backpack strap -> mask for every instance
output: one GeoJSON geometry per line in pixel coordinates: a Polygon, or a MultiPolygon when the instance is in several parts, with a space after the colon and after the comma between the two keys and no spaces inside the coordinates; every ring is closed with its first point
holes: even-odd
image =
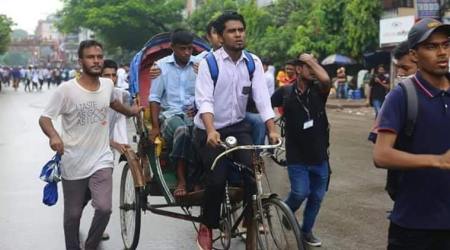
{"type": "Polygon", "coordinates": [[[281,136],[284,137],[285,135],[285,117],[287,106],[287,105],[289,98],[293,92],[294,88],[294,84],[286,86],[284,86],[282,87],[283,95],[282,104],[283,110],[283,114],[281,118],[281,125],[280,123],[281,131],[281,136]]]}
{"type": "Polygon", "coordinates": [[[206,57],[205,56],[207,62],[210,74],[213,81],[214,90],[217,83],[219,72],[217,62],[213,53],[214,52],[209,52],[206,57]]]}
{"type": "MultiPolygon", "coordinates": [[[[211,77],[213,81],[214,91],[216,86],[218,78],[219,72],[217,61],[213,53],[214,52],[209,52],[206,56],[205,58],[207,62],[211,77]]],[[[255,70],[255,63],[253,58],[251,54],[245,50],[243,50],[244,55],[246,56],[247,60],[244,60],[246,64],[249,75],[250,81],[252,81],[255,70]]]]}
{"type": "Polygon", "coordinates": [[[245,60],[246,65],[248,70],[250,81],[252,81],[255,70],[255,64],[252,54],[245,50],[242,51],[247,59],[248,60],[245,60]]]}
{"type": "MultiPolygon", "coordinates": [[[[287,106],[288,100],[290,96],[293,92],[294,88],[294,85],[283,86],[283,93],[282,106],[284,111],[286,110],[287,106]]],[[[284,117],[284,112],[283,115],[284,117]]]]}
{"type": "Polygon", "coordinates": [[[408,78],[404,81],[399,83],[399,84],[402,88],[405,94],[406,98],[406,102],[407,106],[406,105],[407,113],[407,118],[404,130],[404,134],[410,138],[413,134],[417,118],[418,112],[418,100],[417,91],[415,85],[415,84],[412,79],[413,78],[408,78]]]}

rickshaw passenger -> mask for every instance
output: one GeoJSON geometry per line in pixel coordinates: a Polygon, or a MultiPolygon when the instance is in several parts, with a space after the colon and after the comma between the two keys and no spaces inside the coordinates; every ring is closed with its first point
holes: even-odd
{"type": "Polygon", "coordinates": [[[196,75],[193,68],[194,62],[194,57],[192,56],[194,35],[185,30],[179,29],[172,32],[171,37],[171,42],[172,54],[159,60],[156,64],[161,69],[161,73],[152,83],[149,98],[151,110],[152,128],[149,134],[149,140],[154,142],[156,137],[161,135],[166,142],[170,150],[169,159],[176,167],[177,182],[177,186],[174,192],[174,196],[182,196],[186,194],[186,166],[191,160],[190,152],[191,148],[191,134],[193,123],[192,119],[195,114],[194,96],[196,75]]]}

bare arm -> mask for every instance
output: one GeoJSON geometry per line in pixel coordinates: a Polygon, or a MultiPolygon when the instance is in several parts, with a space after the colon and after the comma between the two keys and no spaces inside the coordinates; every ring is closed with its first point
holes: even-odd
{"type": "Polygon", "coordinates": [[[127,116],[134,116],[138,114],[143,108],[142,107],[138,107],[135,103],[130,107],[124,105],[118,100],[114,100],[110,103],[110,107],[116,111],[127,116]]]}
{"type": "Polygon", "coordinates": [[[306,63],[311,68],[315,75],[318,81],[322,84],[323,84],[322,89],[327,89],[331,88],[331,80],[328,74],[325,70],[317,61],[312,55],[308,54],[301,54],[299,58],[299,60],[300,60],[306,63]]]}
{"type": "Polygon", "coordinates": [[[210,146],[215,147],[219,146],[220,141],[221,143],[220,136],[220,135],[216,130],[214,126],[214,117],[212,113],[204,113],[200,116],[205,126],[205,127],[207,134],[207,144],[210,146]]]}
{"type": "Polygon", "coordinates": [[[397,137],[397,135],[393,133],[387,132],[379,132],[377,138],[373,153],[373,158],[376,166],[380,168],[391,169],[407,169],[430,168],[430,167],[437,168],[443,168],[450,169],[450,150],[446,153],[442,155],[417,154],[413,154],[398,150],[394,148],[394,144],[397,137]]]}
{"type": "Polygon", "coordinates": [[[47,117],[41,116],[39,119],[39,124],[41,128],[45,135],[49,138],[49,142],[51,149],[57,152],[62,155],[64,152],[64,147],[63,142],[58,133],[54,127],[51,119],[47,117]]]}
{"type": "Polygon", "coordinates": [[[280,140],[280,136],[276,130],[275,124],[273,119],[272,118],[268,120],[265,123],[267,129],[270,142],[270,143],[275,144],[280,140]]]}
{"type": "Polygon", "coordinates": [[[151,103],[150,101],[151,118],[151,122],[152,126],[151,130],[149,134],[149,140],[152,142],[154,142],[156,138],[156,137],[160,135],[159,117],[160,111],[160,104],[157,102],[152,101],[151,103]]]}

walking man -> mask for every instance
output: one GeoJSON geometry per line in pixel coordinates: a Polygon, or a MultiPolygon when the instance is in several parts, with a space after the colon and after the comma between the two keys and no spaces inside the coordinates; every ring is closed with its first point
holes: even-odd
{"type": "Polygon", "coordinates": [[[313,235],[312,230],[327,188],[329,177],[328,151],[329,143],[329,127],[325,108],[331,85],[330,77],[311,54],[301,54],[295,68],[297,79],[294,84],[280,88],[271,97],[273,107],[284,107],[284,112],[286,131],[286,154],[289,178],[291,185],[291,190],[285,202],[295,214],[306,198],[307,201],[303,216],[302,233],[303,241],[312,246],[321,246],[321,241],[313,235]]]}
{"type": "Polygon", "coordinates": [[[378,134],[373,154],[374,161],[377,167],[397,171],[399,177],[395,191],[394,205],[393,210],[389,217],[390,221],[388,236],[388,250],[445,250],[450,249],[450,143],[450,112],[447,108],[450,104],[450,80],[448,63],[450,51],[450,27],[430,18],[424,18],[413,26],[408,35],[410,55],[417,65],[418,71],[411,79],[417,92],[417,116],[413,128],[409,126],[407,104],[405,92],[400,86],[396,86],[388,95],[379,116],[378,134]],[[412,135],[408,132],[412,128],[412,135]]]}
{"type": "Polygon", "coordinates": [[[85,250],[93,250],[97,248],[110,217],[112,204],[112,177],[113,157],[109,144],[108,106],[126,115],[136,115],[140,110],[136,105],[129,109],[113,98],[113,84],[110,79],[99,78],[103,65],[103,46],[95,40],[88,40],[80,43],[78,51],[79,61],[83,71],[79,79],[73,79],[59,85],[40,118],[39,123],[44,133],[48,136],[51,149],[62,155],[61,167],[64,198],[64,228],[66,249],[73,250],[80,250],[79,233],[80,221],[86,197],[90,190],[92,197],[92,206],[96,209],[85,245],[85,250]],[[62,119],[62,126],[60,134],[54,127],[52,120],[55,120],[60,115],[62,119]]]}
{"type": "MultiPolygon", "coordinates": [[[[227,12],[218,17],[215,28],[223,46],[212,53],[217,63],[219,73],[215,85],[206,60],[201,61],[195,88],[195,99],[199,109],[194,121],[196,127],[194,133],[195,147],[201,157],[201,162],[207,174],[204,200],[202,206],[202,222],[200,226],[197,241],[199,248],[203,250],[212,250],[212,236],[211,229],[219,227],[220,205],[223,199],[225,183],[230,169],[226,164],[218,164],[214,170],[210,170],[212,163],[221,150],[219,143],[228,136],[235,136],[240,145],[252,145],[251,126],[244,121],[247,102],[251,92],[257,109],[268,129],[271,142],[276,142],[279,138],[273,121],[274,113],[271,107],[268,89],[265,85],[263,68],[260,59],[254,55],[242,52],[245,47],[245,22],[243,16],[235,12],[227,12]],[[246,65],[252,59],[255,64],[255,70],[252,79],[246,65]]],[[[251,208],[247,208],[246,215],[247,236],[246,245],[247,250],[255,248],[256,230],[252,223],[251,208]]],[[[237,151],[235,160],[251,167],[251,151],[237,151]]],[[[251,195],[255,193],[255,184],[245,177],[245,202],[251,202],[251,195]]]]}

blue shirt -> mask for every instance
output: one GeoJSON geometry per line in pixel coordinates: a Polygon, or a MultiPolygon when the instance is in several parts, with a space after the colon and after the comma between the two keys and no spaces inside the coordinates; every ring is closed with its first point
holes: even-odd
{"type": "MultiPolygon", "coordinates": [[[[450,171],[433,168],[403,171],[402,180],[390,218],[392,222],[402,227],[412,229],[450,229],[450,171]]],[[[445,91],[435,88],[418,73],[413,78],[417,90],[419,107],[416,123],[408,151],[414,154],[442,154],[450,149],[450,90],[445,91]]],[[[400,86],[396,86],[387,96],[379,117],[378,131],[389,131],[397,134],[400,139],[402,137],[406,119],[406,104],[405,95],[400,86]]]]}
{"type": "Polygon", "coordinates": [[[196,75],[193,69],[193,65],[195,62],[195,57],[191,56],[190,60],[186,66],[182,67],[175,62],[174,53],[161,59],[156,63],[161,70],[161,75],[152,81],[149,98],[149,102],[158,102],[161,107],[161,115],[166,119],[178,114],[184,114],[183,107],[185,100],[193,99],[195,91],[195,87],[196,75]]]}

